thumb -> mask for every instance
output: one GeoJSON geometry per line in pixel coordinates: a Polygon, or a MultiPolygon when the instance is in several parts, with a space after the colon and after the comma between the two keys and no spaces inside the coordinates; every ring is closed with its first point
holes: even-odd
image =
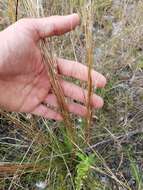
{"type": "Polygon", "coordinates": [[[76,14],[71,14],[73,15],[61,16],[53,16],[45,18],[31,19],[31,25],[36,32],[35,39],[36,41],[42,38],[43,38],[55,35],[61,35],[72,30],[78,25],[79,25],[80,21],[79,16],[76,14]]]}

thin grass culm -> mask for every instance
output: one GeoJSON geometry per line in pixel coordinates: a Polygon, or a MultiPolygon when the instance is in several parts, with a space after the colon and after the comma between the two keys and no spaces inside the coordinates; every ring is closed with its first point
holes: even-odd
{"type": "MultiPolygon", "coordinates": [[[[143,1],[111,0],[4,0],[0,0],[0,30],[2,31],[17,20],[25,17],[34,18],[48,17],[54,15],[66,15],[70,13],[77,12],[81,17],[81,24],[73,31],[63,36],[53,37],[42,40],[38,43],[43,59],[43,64],[51,81],[51,89],[50,93],[56,94],[59,104],[58,108],[50,102],[49,105],[45,102],[43,106],[47,106],[47,108],[57,112],[61,112],[65,122],[57,122],[28,114],[22,113],[11,113],[1,110],[0,111],[0,189],[25,189],[76,190],[130,190],[143,190],[143,172],[142,161],[143,153],[142,149],[143,139],[143,48],[143,1]],[[58,62],[57,57],[66,58],[69,60],[75,60],[73,67],[79,75],[81,74],[77,64],[79,62],[87,67],[86,76],[80,76],[88,82],[78,80],[68,76],[60,75],[61,69],[57,69],[58,62]],[[75,100],[66,98],[60,85],[60,80],[64,80],[68,83],[79,86],[81,90],[82,102],[74,94],[75,100]],[[84,119],[83,118],[70,114],[66,103],[73,104],[78,104],[88,110],[84,119]],[[93,111],[92,105],[94,93],[103,98],[105,103],[103,109],[93,111]],[[98,75],[92,78],[94,72],[92,68],[106,76],[108,82],[105,88],[100,88],[102,81],[98,75]],[[93,87],[96,82],[97,88],[93,87]]],[[[4,40],[10,42],[6,35],[6,40],[1,38],[2,42],[4,40]]],[[[20,39],[18,34],[15,43],[20,39]]],[[[5,92],[1,91],[1,95],[5,92]]]]}
{"type": "MultiPolygon", "coordinates": [[[[47,71],[51,84],[53,93],[56,95],[59,106],[59,110],[63,118],[64,122],[64,124],[69,141],[75,149],[77,147],[76,143],[77,145],[78,140],[75,138],[78,138],[76,134],[76,128],[74,125],[71,117],[69,111],[64,94],[63,90],[59,81],[60,81],[60,77],[58,73],[57,59],[55,55],[53,45],[52,38],[47,39],[41,40],[40,45],[41,52],[43,60],[43,63],[47,71]]],[[[93,61],[93,30],[93,17],[94,13],[93,6],[94,5],[92,0],[91,0],[87,3],[82,1],[82,6],[81,11],[83,19],[83,23],[85,38],[86,61],[86,64],[88,68],[88,72],[87,93],[87,97],[85,97],[85,102],[87,110],[85,126],[84,130],[85,138],[85,143],[89,143],[91,129],[92,123],[92,107],[91,100],[93,93],[93,87],[91,73],[92,75],[93,61]]],[[[34,0],[26,1],[28,0],[22,2],[28,16],[37,18],[45,16],[41,1],[32,1],[34,0]]]]}
{"type": "Polygon", "coordinates": [[[14,10],[16,6],[15,7],[16,3],[15,5],[15,0],[8,0],[8,15],[12,23],[16,21],[16,17],[15,10],[14,10]]]}
{"type": "Polygon", "coordinates": [[[93,52],[93,14],[94,16],[93,9],[93,4],[92,0],[90,0],[87,5],[85,2],[82,12],[83,18],[84,29],[85,35],[85,39],[86,57],[86,62],[88,69],[88,80],[87,87],[88,93],[86,101],[87,112],[86,121],[85,132],[85,136],[86,142],[90,143],[89,142],[90,135],[90,131],[92,123],[92,110],[91,99],[93,92],[93,87],[91,74],[93,66],[93,57],[94,59],[93,52]]]}
{"type": "MultiPolygon", "coordinates": [[[[55,56],[54,57],[54,52],[52,52],[52,48],[53,49],[51,44],[50,41],[45,39],[46,40],[41,40],[40,47],[43,58],[43,62],[47,71],[52,87],[53,93],[56,95],[60,110],[62,116],[64,121],[65,126],[67,130],[67,134],[71,142],[74,142],[75,132],[75,128],[70,117],[69,111],[67,106],[64,94],[61,86],[59,80],[60,82],[60,78],[57,71],[57,60],[55,56]]],[[[37,18],[41,16],[44,16],[42,9],[42,6],[39,1],[35,2],[31,0],[32,1],[27,1],[27,0],[22,2],[28,15],[37,18]],[[40,6],[40,10],[39,8],[40,6]]]]}
{"type": "MultiPolygon", "coordinates": [[[[60,83],[61,78],[58,72],[58,64],[53,45],[54,43],[53,38],[44,39],[40,41],[39,46],[41,52],[43,64],[46,69],[52,88],[52,92],[56,95],[59,107],[59,110],[62,116],[64,121],[64,125],[65,129],[61,127],[58,133],[53,132],[45,121],[44,125],[48,132],[47,135],[48,140],[44,138],[45,142],[42,148],[40,145],[36,148],[39,153],[38,155],[34,156],[34,160],[35,165],[39,163],[43,166],[46,161],[47,163],[47,154],[54,155],[51,159],[51,167],[58,168],[56,176],[58,178],[62,178],[66,181],[68,175],[69,180],[73,189],[80,190],[83,188],[83,184],[86,180],[89,172],[91,172],[92,166],[94,165],[94,161],[95,157],[94,154],[86,155],[85,147],[90,146],[90,139],[91,135],[90,132],[92,124],[92,106],[91,101],[93,93],[93,84],[91,75],[93,66],[93,19],[93,2],[91,1],[81,1],[81,9],[83,28],[83,32],[85,36],[85,43],[86,57],[85,61],[88,69],[87,76],[87,83],[86,87],[87,91],[87,95],[85,97],[85,105],[87,109],[87,114],[85,120],[85,126],[82,132],[82,127],[79,129],[74,126],[73,122],[74,118],[71,118],[63,90],[60,83]],[[67,171],[67,173],[63,172],[63,175],[61,171],[62,168],[67,171]],[[48,147],[49,146],[47,150],[46,143],[48,147]],[[35,161],[36,156],[36,163],[35,161]]],[[[23,6],[27,16],[36,18],[45,17],[44,13],[43,2],[39,0],[23,0],[21,5],[23,6]]],[[[16,19],[18,16],[18,2],[16,5],[16,19]]],[[[28,150],[23,157],[21,164],[27,156],[28,150]]],[[[32,142],[31,146],[36,146],[32,142]]],[[[15,179],[11,183],[12,185],[15,179]]],[[[68,184],[68,180],[66,183],[68,184]]]]}

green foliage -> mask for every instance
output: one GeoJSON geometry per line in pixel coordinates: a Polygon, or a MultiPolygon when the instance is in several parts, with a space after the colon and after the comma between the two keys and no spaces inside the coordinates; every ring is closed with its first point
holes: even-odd
{"type": "Polygon", "coordinates": [[[115,85],[117,81],[117,76],[116,78],[112,77],[112,79],[108,81],[108,83],[105,88],[101,89],[97,88],[99,89],[96,89],[96,94],[97,94],[102,97],[103,97],[103,99],[107,102],[105,103],[112,104],[113,104],[114,99],[112,93],[111,93],[114,88],[114,84],[115,85]]]}
{"type": "Polygon", "coordinates": [[[108,10],[111,6],[112,4],[112,0],[103,0],[105,1],[101,0],[95,0],[94,3],[94,8],[97,20],[98,22],[100,18],[101,19],[103,15],[104,12],[108,10]]]}
{"type": "Polygon", "coordinates": [[[143,69],[143,57],[142,57],[138,60],[137,64],[137,68],[142,69],[143,69]]]}
{"type": "Polygon", "coordinates": [[[82,6],[84,4],[85,0],[71,0],[71,4],[74,8],[74,6],[80,6],[78,5],[82,6]]]}
{"type": "Polygon", "coordinates": [[[112,0],[103,0],[105,1],[101,0],[96,0],[94,1],[95,3],[96,8],[102,10],[107,9],[111,6],[112,2],[112,0]]]}
{"type": "Polygon", "coordinates": [[[60,129],[62,133],[63,139],[63,143],[62,143],[64,151],[65,152],[71,152],[73,147],[73,145],[71,141],[68,136],[64,126],[62,127],[61,125],[60,129]]]}
{"type": "Polygon", "coordinates": [[[138,190],[142,190],[143,188],[143,176],[142,178],[143,174],[140,170],[135,160],[129,156],[130,161],[130,165],[131,173],[136,182],[136,185],[138,190]]]}
{"type": "Polygon", "coordinates": [[[94,177],[93,182],[94,183],[90,183],[89,188],[92,190],[111,190],[111,189],[107,187],[107,186],[101,183],[100,182],[99,178],[97,181],[94,177]]]}
{"type": "Polygon", "coordinates": [[[78,152],[77,155],[77,156],[80,161],[76,168],[76,173],[77,171],[75,179],[76,189],[77,190],[81,190],[81,189],[83,185],[84,180],[87,179],[89,171],[90,170],[92,165],[94,162],[94,155],[92,154],[88,156],[84,154],[78,152]]]}

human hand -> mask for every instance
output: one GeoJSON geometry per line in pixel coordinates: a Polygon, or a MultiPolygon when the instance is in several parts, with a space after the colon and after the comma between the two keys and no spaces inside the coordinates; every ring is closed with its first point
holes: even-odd
{"type": "MultiPolygon", "coordinates": [[[[57,35],[61,35],[75,28],[79,23],[79,19],[78,15],[74,14],[73,15],[63,16],[54,16],[46,18],[30,19],[24,19],[20,20],[6,29],[0,33],[0,102],[0,107],[6,110],[10,111],[30,113],[48,118],[57,120],[61,120],[62,118],[60,114],[47,107],[47,106],[42,103],[48,104],[55,107],[58,107],[56,96],[51,92],[51,84],[44,65],[42,61],[42,58],[38,43],[40,40],[50,36],[57,35]]],[[[87,82],[88,76],[87,67],[79,63],[62,59],[58,59],[58,68],[59,74],[64,76],[73,77],[87,82]]],[[[63,89],[65,96],[83,103],[85,102],[85,97],[87,96],[87,92],[81,88],[67,81],[61,80],[61,85],[63,89]]],[[[92,76],[93,84],[97,87],[104,87],[106,83],[105,77],[95,71],[92,71],[92,76]]],[[[71,103],[67,106],[69,107],[69,111],[82,116],[86,116],[86,108],[79,104],[75,103],[71,103]]],[[[91,103],[95,108],[99,108],[103,106],[103,100],[98,96],[94,94],[92,97],[91,103]]]]}

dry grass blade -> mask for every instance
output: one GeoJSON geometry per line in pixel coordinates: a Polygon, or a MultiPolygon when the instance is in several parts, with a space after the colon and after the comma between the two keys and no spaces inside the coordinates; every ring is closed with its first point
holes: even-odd
{"type": "Polygon", "coordinates": [[[22,174],[32,172],[37,172],[42,170],[45,169],[45,166],[41,166],[33,164],[27,164],[29,163],[24,164],[10,163],[3,163],[1,164],[0,162],[0,174],[1,176],[6,174],[7,175],[12,175],[16,173],[19,174],[24,173],[22,174]]]}
{"type": "Polygon", "coordinates": [[[18,13],[18,8],[19,0],[8,0],[8,15],[12,23],[16,21],[17,21],[18,13]]]}
{"type": "Polygon", "coordinates": [[[91,71],[93,66],[93,31],[92,33],[93,25],[93,5],[92,1],[89,1],[87,5],[86,3],[85,6],[83,10],[83,14],[84,28],[85,34],[86,50],[87,60],[86,60],[88,68],[88,93],[86,105],[87,109],[86,125],[86,129],[85,133],[86,137],[86,141],[89,142],[90,135],[90,131],[92,119],[92,114],[91,97],[93,92],[92,85],[91,71]],[[86,15],[85,13],[86,11],[86,15]]]}
{"type": "Polygon", "coordinates": [[[15,4],[15,0],[8,0],[8,15],[12,22],[16,21],[15,20],[15,14],[14,10],[15,4]]]}
{"type": "MultiPolygon", "coordinates": [[[[50,42],[46,40],[42,40],[40,45],[42,56],[43,54],[43,62],[45,65],[46,70],[47,68],[47,73],[50,79],[51,85],[52,85],[52,89],[57,98],[57,99],[60,109],[61,114],[64,120],[64,121],[67,131],[68,136],[71,141],[74,141],[75,134],[75,130],[71,120],[68,108],[66,102],[64,94],[60,83],[60,79],[58,75],[57,68],[57,61],[55,57],[54,59],[53,52],[49,51],[53,48],[50,47],[48,51],[47,48],[48,47],[50,46],[50,42]]],[[[24,4],[25,9],[30,16],[35,17],[43,16],[39,11],[38,7],[42,7],[41,6],[39,1],[35,2],[31,0],[32,1],[23,1],[23,6],[24,4]]]]}
{"type": "MultiPolygon", "coordinates": [[[[73,137],[74,137],[74,127],[71,120],[69,113],[69,112],[65,99],[62,87],[61,86],[59,80],[60,82],[60,78],[57,71],[57,62],[55,57],[54,59],[54,56],[49,54],[50,51],[47,50],[47,47],[44,40],[41,44],[41,46],[43,57],[43,61],[47,70],[48,76],[49,74],[50,81],[52,85],[53,91],[57,98],[60,109],[60,111],[64,119],[65,125],[66,126],[68,130],[67,131],[70,138],[73,137]]],[[[73,139],[74,138],[70,139],[73,140],[73,139]]]]}
{"type": "Polygon", "coordinates": [[[1,110],[0,109],[0,114],[8,121],[12,122],[17,128],[21,129],[24,135],[30,140],[34,138],[35,139],[35,143],[39,143],[37,144],[42,145],[48,142],[48,140],[46,136],[41,130],[39,130],[33,122],[31,122],[28,124],[25,123],[21,121],[17,117],[10,114],[1,110]]]}

